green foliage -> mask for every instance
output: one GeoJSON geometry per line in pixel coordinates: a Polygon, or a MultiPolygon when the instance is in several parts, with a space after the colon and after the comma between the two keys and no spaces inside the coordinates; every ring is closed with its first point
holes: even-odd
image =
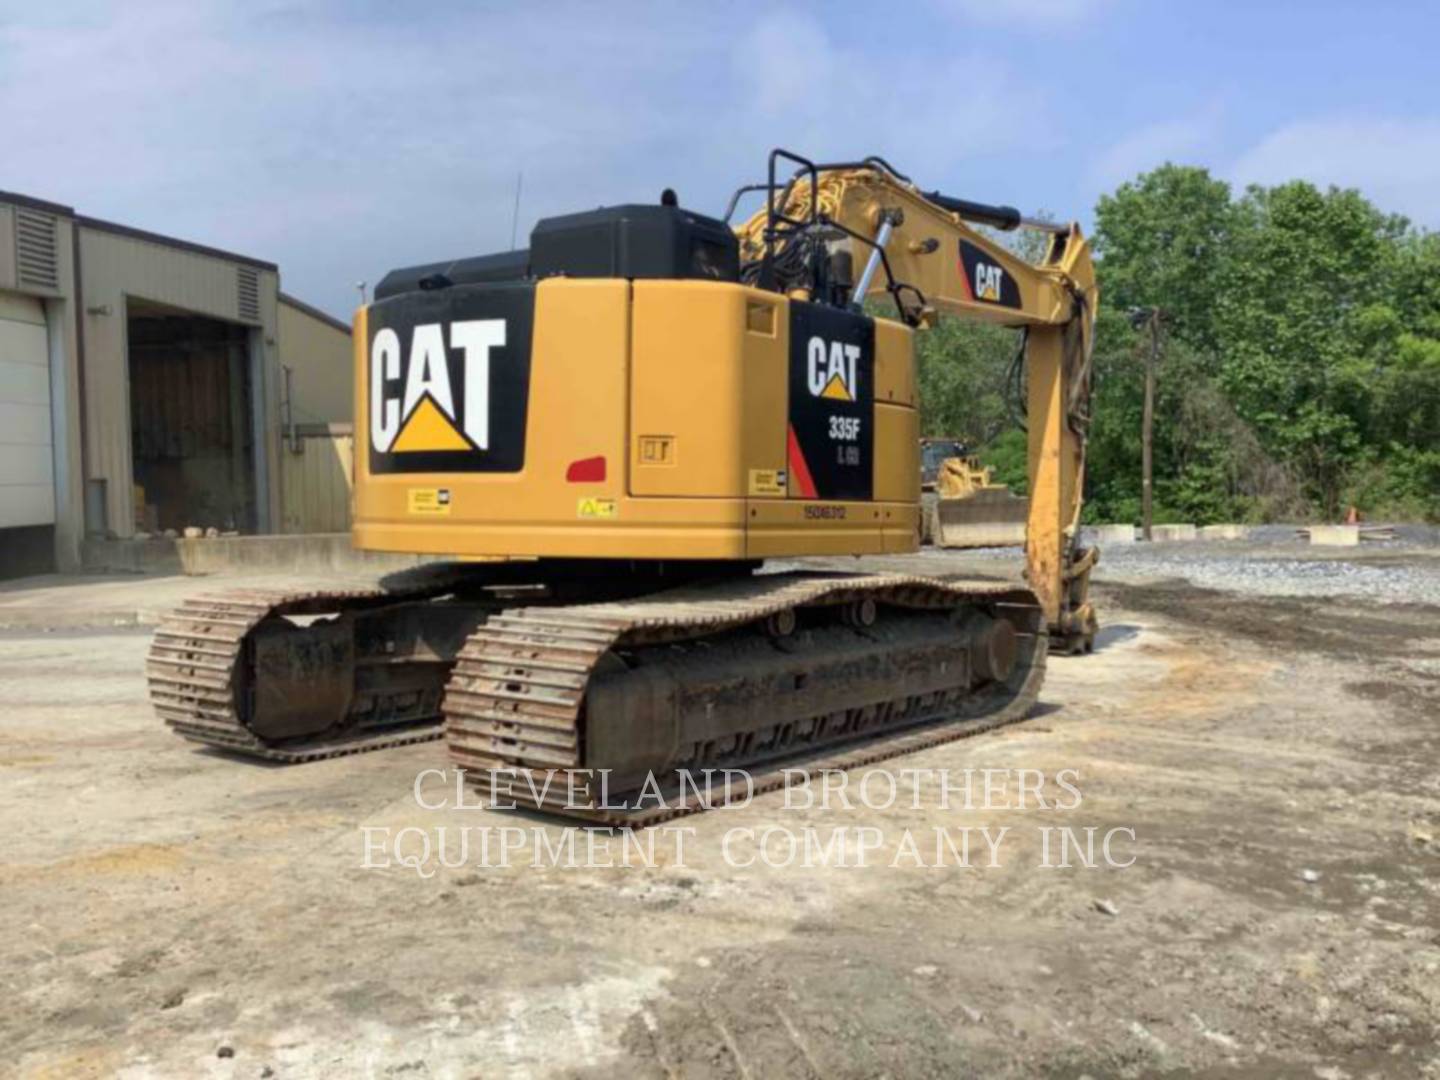
{"type": "MultiPolygon", "coordinates": [[[[1434,517],[1439,486],[1432,447],[1440,445],[1440,240],[1380,211],[1356,192],[1293,182],[1270,188],[1252,187],[1238,200],[1203,170],[1166,165],[1102,198],[1096,212],[1102,304],[1111,310],[1158,305],[1164,314],[1164,343],[1156,408],[1155,467],[1156,515],[1196,521],[1336,517],[1351,503],[1378,517],[1434,517]]],[[[1089,470],[1091,517],[1124,520],[1140,499],[1139,437],[1144,344],[1124,321],[1112,316],[1098,330],[1096,418],[1089,470]]]]}
{"type": "Polygon", "coordinates": [[[1363,445],[1377,363],[1387,353],[1401,325],[1396,313],[1387,303],[1392,297],[1399,239],[1406,233],[1404,220],[1384,216],[1356,192],[1337,190],[1322,193],[1308,183],[1294,182],[1270,189],[1251,188],[1239,204],[1215,306],[1222,383],[1240,415],[1253,425],[1268,448],[1297,467],[1307,494],[1327,516],[1336,515],[1347,468],[1355,462],[1363,445]]]}
{"type": "Polygon", "coordinates": [[[1167,164],[1100,198],[1097,204],[1095,246],[1102,268],[1102,303],[1122,314],[1133,308],[1162,307],[1172,330],[1197,344],[1212,344],[1214,306],[1235,214],[1228,185],[1212,178],[1204,169],[1167,164]]]}
{"type": "Polygon", "coordinates": [[[922,405],[922,432],[927,435],[953,435],[973,446],[986,445],[1013,423],[1006,402],[1006,373],[1015,355],[1018,343],[1016,333],[1004,328],[946,318],[930,331],[917,334],[917,373],[922,405]]]}
{"type": "MultiPolygon", "coordinates": [[[[1357,192],[1297,182],[1248,189],[1238,196],[1203,169],[1166,164],[1101,197],[1097,205],[1095,243],[1101,294],[1087,478],[1086,521],[1138,521],[1140,513],[1141,423],[1147,331],[1131,326],[1130,311],[1158,307],[1163,312],[1154,442],[1155,520],[1257,521],[1335,518],[1352,504],[1372,518],[1440,520],[1440,238],[1376,208],[1357,192]]],[[[964,438],[1016,491],[1025,491],[1025,443],[1011,378],[1016,331],[947,319],[916,337],[923,433],[964,438]]],[[[1006,244],[1038,234],[997,235],[1006,244]]]]}
{"type": "Polygon", "coordinates": [[[1354,505],[1367,516],[1376,519],[1440,522],[1440,449],[1390,444],[1383,449],[1368,452],[1364,461],[1351,472],[1345,494],[1346,505],[1354,505]]]}
{"type": "Polygon", "coordinates": [[[1104,294],[1096,329],[1095,373],[1087,461],[1085,521],[1138,521],[1140,516],[1139,479],[1141,472],[1141,452],[1140,437],[1143,402],[1143,365],[1139,338],[1122,315],[1104,305],[1104,294]]]}
{"type": "Polygon", "coordinates": [[[980,461],[993,469],[992,479],[996,482],[1008,485],[1012,492],[1018,495],[1028,495],[1028,439],[1025,432],[1017,428],[1010,428],[999,435],[979,452],[980,461]]]}

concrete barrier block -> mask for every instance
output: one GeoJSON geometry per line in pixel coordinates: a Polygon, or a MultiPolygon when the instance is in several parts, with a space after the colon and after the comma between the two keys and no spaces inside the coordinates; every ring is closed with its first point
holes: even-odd
{"type": "Polygon", "coordinates": [[[433,557],[396,553],[357,551],[351,545],[350,533],[314,534],[135,540],[87,540],[83,564],[90,570],[199,575],[233,572],[260,573],[389,573],[437,560],[433,557]]]}
{"type": "Polygon", "coordinates": [[[1237,524],[1213,524],[1200,527],[1199,532],[1199,538],[1206,540],[1243,540],[1249,537],[1249,527],[1237,524]]]}
{"type": "Polygon", "coordinates": [[[1152,541],[1159,542],[1190,541],[1197,539],[1197,526],[1193,524],[1183,523],[1152,524],[1152,541]]]}
{"type": "Polygon", "coordinates": [[[1360,527],[1353,525],[1314,525],[1309,527],[1310,544],[1315,545],[1346,546],[1358,546],[1360,542],[1360,527]]]}
{"type": "Polygon", "coordinates": [[[1089,527],[1094,543],[1101,545],[1132,544],[1136,541],[1137,531],[1133,525],[1123,524],[1103,524],[1089,527]]]}
{"type": "Polygon", "coordinates": [[[326,533],[228,537],[176,541],[184,571],[188,574],[220,573],[229,571],[268,572],[370,572],[383,573],[407,569],[436,559],[418,555],[354,550],[350,533],[326,533]]]}
{"type": "Polygon", "coordinates": [[[183,570],[177,548],[179,541],[160,537],[121,540],[87,537],[82,548],[82,566],[90,572],[174,574],[183,570]]]}

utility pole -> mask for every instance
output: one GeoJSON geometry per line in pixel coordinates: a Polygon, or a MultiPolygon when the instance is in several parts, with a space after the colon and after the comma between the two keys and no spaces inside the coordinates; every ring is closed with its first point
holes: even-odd
{"type": "Polygon", "coordinates": [[[1158,362],[1161,312],[1157,306],[1148,310],[1148,324],[1150,339],[1146,360],[1142,428],[1142,537],[1148,543],[1152,538],[1153,425],[1156,367],[1158,362]]]}

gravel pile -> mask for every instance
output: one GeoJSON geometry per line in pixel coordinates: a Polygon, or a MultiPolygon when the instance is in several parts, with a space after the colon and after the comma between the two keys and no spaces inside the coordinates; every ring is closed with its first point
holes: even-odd
{"type": "MultiPolygon", "coordinates": [[[[1298,537],[1298,531],[1305,526],[1286,524],[1250,526],[1245,541],[1206,540],[1186,542],[1184,546],[1219,550],[1241,547],[1247,550],[1257,548],[1288,548],[1300,551],[1309,550],[1308,540],[1298,537]]],[[[1440,551],[1440,526],[1407,524],[1393,525],[1366,522],[1362,528],[1381,527],[1393,531],[1394,539],[1387,541],[1367,540],[1363,542],[1363,551],[1407,550],[1417,548],[1434,548],[1440,551]]],[[[1081,530],[1087,541],[1092,540],[1091,530],[1087,528],[1081,530]]],[[[1317,547],[1316,552],[1324,554],[1326,549],[1317,547]]],[[[1175,542],[1167,542],[1168,547],[1175,542]]]]}
{"type": "Polygon", "coordinates": [[[1421,525],[1396,525],[1394,541],[1366,541],[1356,548],[1313,547],[1296,536],[1296,526],[1274,525],[1254,528],[1245,541],[1211,541],[1103,546],[1099,576],[1122,580],[1133,579],[1182,578],[1199,587],[1264,595],[1314,597],[1341,596],[1375,601],[1440,605],[1440,528],[1421,525]]]}
{"type": "MultiPolygon", "coordinates": [[[[1245,541],[1215,541],[1103,544],[1097,579],[1127,582],[1183,579],[1198,587],[1262,595],[1306,597],[1348,597],[1384,603],[1413,603],[1440,606],[1440,528],[1433,526],[1396,525],[1393,541],[1365,541],[1357,548],[1315,547],[1297,537],[1294,525],[1257,526],[1245,541]]],[[[973,550],[963,553],[967,561],[998,560],[1011,564],[1021,556],[1018,547],[973,550]]]]}
{"type": "Polygon", "coordinates": [[[1280,596],[1343,596],[1377,601],[1440,605],[1440,559],[1434,558],[1375,563],[1334,558],[1288,558],[1269,553],[1250,557],[1214,554],[1213,545],[1169,544],[1162,546],[1116,546],[1104,549],[1098,577],[1123,580],[1182,578],[1199,587],[1280,596]]]}

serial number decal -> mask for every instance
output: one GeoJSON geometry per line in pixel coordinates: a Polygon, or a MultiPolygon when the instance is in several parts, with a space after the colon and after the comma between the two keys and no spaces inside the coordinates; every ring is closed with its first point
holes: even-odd
{"type": "Polygon", "coordinates": [[[815,520],[844,520],[847,515],[847,508],[843,506],[817,505],[806,505],[803,509],[804,518],[815,520]]]}

